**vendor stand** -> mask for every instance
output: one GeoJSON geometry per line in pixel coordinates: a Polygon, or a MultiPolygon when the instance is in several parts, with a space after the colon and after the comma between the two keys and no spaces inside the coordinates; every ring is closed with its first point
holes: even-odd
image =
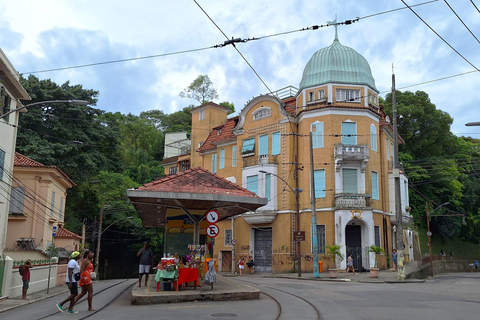
{"type": "Polygon", "coordinates": [[[161,284],[164,291],[165,290],[170,290],[171,284],[169,289],[166,289],[165,284],[173,282],[176,289],[175,283],[179,277],[179,273],[174,258],[162,258],[161,261],[157,267],[157,271],[155,276],[155,280],[157,283],[157,293],[159,290],[161,284]]]}

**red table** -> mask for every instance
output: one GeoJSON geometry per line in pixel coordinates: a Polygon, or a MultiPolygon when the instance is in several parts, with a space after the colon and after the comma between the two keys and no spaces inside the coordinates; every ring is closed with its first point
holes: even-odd
{"type": "Polygon", "coordinates": [[[196,287],[198,284],[198,276],[199,276],[198,272],[198,268],[182,268],[178,269],[178,278],[174,283],[175,290],[178,291],[178,286],[184,283],[190,282],[194,282],[195,289],[196,291],[196,287]]]}

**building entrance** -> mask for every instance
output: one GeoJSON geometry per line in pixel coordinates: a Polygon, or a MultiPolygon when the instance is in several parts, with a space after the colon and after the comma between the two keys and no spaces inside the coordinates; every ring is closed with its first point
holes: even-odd
{"type": "Polygon", "coordinates": [[[362,248],[361,225],[347,225],[345,230],[346,242],[346,253],[347,257],[351,254],[353,255],[353,259],[354,267],[356,271],[363,271],[364,267],[362,264],[362,248]]]}
{"type": "Polygon", "coordinates": [[[255,235],[254,242],[255,240],[254,251],[254,257],[255,265],[254,270],[257,272],[271,272],[272,268],[272,228],[267,228],[265,229],[255,229],[255,235]]]}

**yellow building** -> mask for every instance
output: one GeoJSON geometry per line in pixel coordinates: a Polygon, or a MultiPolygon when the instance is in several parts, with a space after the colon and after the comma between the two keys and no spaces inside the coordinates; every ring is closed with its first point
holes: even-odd
{"type": "MultiPolygon", "coordinates": [[[[344,255],[353,254],[355,268],[361,270],[373,267],[375,256],[367,251],[371,245],[381,246],[389,254],[394,244],[394,225],[395,221],[392,165],[394,141],[392,125],[378,102],[378,91],[368,63],[365,58],[351,48],[341,44],[336,35],[332,45],[317,51],[306,65],[298,89],[290,87],[271,94],[258,96],[248,102],[237,117],[227,119],[227,109],[212,103],[205,104],[192,110],[192,136],[191,167],[203,167],[267,199],[269,204],[256,210],[218,223],[221,233],[215,238],[214,257],[220,260],[220,271],[231,271],[231,261],[238,261],[240,257],[250,255],[254,257],[256,271],[287,272],[296,268],[296,257],[300,256],[301,271],[313,271],[313,255],[317,254],[325,269],[335,265],[326,254],[326,245],[339,244],[344,255]],[[317,230],[318,252],[313,252],[312,227],[317,230]],[[304,240],[296,242],[294,238],[295,231],[305,231],[304,240]],[[315,195],[315,211],[316,225],[312,226],[312,199],[315,195]]],[[[405,222],[409,220],[408,205],[408,180],[401,174],[402,209],[405,222]]],[[[345,268],[346,262],[337,260],[337,267],[345,268]]],[[[413,248],[405,254],[413,256],[413,248]]]]}
{"type": "Polygon", "coordinates": [[[60,233],[59,236],[66,239],[70,236],[76,236],[75,241],[59,240],[59,243],[55,243],[56,247],[66,247],[66,250],[72,251],[76,246],[78,250],[79,236],[72,233],[62,228],[64,224],[64,218],[67,190],[76,184],[57,166],[46,166],[17,152],[16,151],[14,161],[12,190],[9,205],[8,225],[5,250],[11,256],[15,258],[15,253],[21,251],[44,251],[52,244],[54,227],[60,233]]]}

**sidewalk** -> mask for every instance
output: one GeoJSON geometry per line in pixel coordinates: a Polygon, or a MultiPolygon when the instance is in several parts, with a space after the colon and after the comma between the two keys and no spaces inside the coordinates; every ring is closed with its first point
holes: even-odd
{"type": "Polygon", "coordinates": [[[50,288],[48,294],[46,293],[46,289],[41,291],[29,293],[28,292],[27,296],[29,300],[25,300],[21,299],[21,296],[10,298],[5,298],[0,300],[0,313],[19,307],[33,303],[42,300],[55,296],[68,293],[69,289],[65,286],[57,286],[59,287],[50,288]]]}
{"type": "MultiPolygon", "coordinates": [[[[403,281],[398,281],[398,273],[393,271],[392,269],[386,270],[380,270],[379,273],[378,278],[371,278],[370,273],[368,272],[358,272],[356,276],[352,273],[346,274],[344,270],[338,270],[337,278],[330,278],[329,274],[327,270],[323,270],[319,278],[315,278],[312,272],[308,273],[302,273],[300,278],[297,273],[268,274],[261,273],[250,275],[245,275],[248,277],[268,277],[285,278],[303,280],[329,281],[344,282],[378,283],[421,283],[425,281],[424,279],[416,279],[409,277],[419,269],[417,262],[412,262],[405,265],[406,270],[405,274],[407,279],[403,281]]],[[[225,275],[223,276],[236,276],[234,275],[225,275]]]]}

